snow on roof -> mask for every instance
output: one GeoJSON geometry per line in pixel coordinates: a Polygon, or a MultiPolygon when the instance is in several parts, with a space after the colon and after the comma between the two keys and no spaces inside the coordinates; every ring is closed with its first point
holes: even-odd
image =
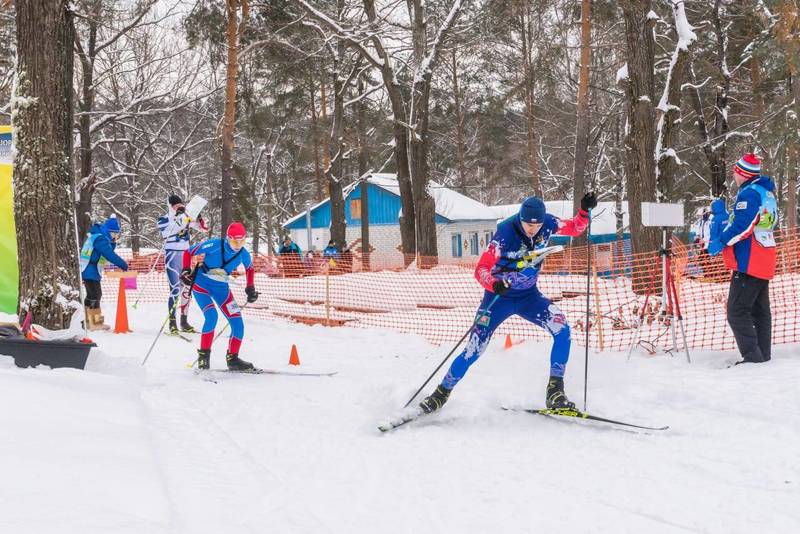
{"type": "MultiPolygon", "coordinates": [[[[615,214],[616,202],[599,202],[597,207],[592,211],[592,235],[604,235],[616,233],[616,218],[615,214]]],[[[561,200],[559,201],[545,201],[547,212],[557,217],[565,219],[573,217],[575,213],[572,200],[561,200]]],[[[520,204],[508,204],[489,207],[495,212],[498,219],[504,219],[516,214],[519,212],[520,204]]],[[[622,202],[623,218],[623,229],[629,229],[628,208],[627,201],[622,202]]]]}
{"type": "MultiPolygon", "coordinates": [[[[491,208],[454,190],[439,184],[433,181],[429,181],[428,191],[434,199],[436,214],[452,221],[465,220],[496,220],[496,215],[491,208]]],[[[394,173],[374,173],[369,177],[368,182],[384,189],[396,195],[400,196],[399,184],[394,173]]]]}
{"type": "MultiPolygon", "coordinates": [[[[433,181],[429,181],[429,191],[434,200],[436,214],[452,221],[477,220],[494,220],[498,218],[492,208],[433,181]]],[[[395,173],[373,173],[368,177],[367,182],[383,189],[395,195],[401,196],[399,185],[395,173]]],[[[347,197],[360,182],[356,181],[343,188],[343,196],[347,197]]],[[[304,211],[282,223],[284,227],[304,217],[306,212],[304,211]]],[[[311,207],[312,212],[329,201],[329,197],[311,207]]]]}

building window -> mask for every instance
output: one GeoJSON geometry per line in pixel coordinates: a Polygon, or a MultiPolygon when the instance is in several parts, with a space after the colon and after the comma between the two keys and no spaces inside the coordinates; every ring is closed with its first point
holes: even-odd
{"type": "Polygon", "coordinates": [[[484,235],[484,247],[488,247],[492,240],[493,235],[494,234],[490,232],[486,232],[484,235]]]}
{"type": "Polygon", "coordinates": [[[479,255],[479,240],[478,233],[476,232],[471,234],[470,239],[470,254],[474,256],[479,255]]]}
{"type": "Polygon", "coordinates": [[[462,257],[462,238],[461,234],[453,234],[451,240],[452,248],[451,253],[452,257],[462,257]]]}
{"type": "Polygon", "coordinates": [[[351,219],[361,219],[361,198],[357,199],[350,199],[350,213],[351,219]]]}

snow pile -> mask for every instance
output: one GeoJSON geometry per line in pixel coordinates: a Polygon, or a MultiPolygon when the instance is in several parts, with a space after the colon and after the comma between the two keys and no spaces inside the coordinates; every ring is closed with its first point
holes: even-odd
{"type": "MultiPolygon", "coordinates": [[[[242,356],[264,367],[285,369],[291,344],[297,343],[303,370],[340,371],[332,378],[220,375],[217,384],[203,381],[184,366],[193,359],[195,346],[173,337],[163,337],[145,369],[138,365],[161,321],[164,306],[144,305],[131,313],[132,335],[94,334],[102,351],[92,351],[87,371],[13,368],[10,358],[0,357],[0,397],[3,401],[0,464],[4,480],[0,511],[4,533],[218,533],[283,532],[300,533],[423,532],[440,526],[454,532],[670,532],[791,533],[800,521],[800,470],[796,457],[800,434],[800,413],[790,408],[800,404],[798,346],[776,346],[772,363],[724,368],[736,354],[716,352],[694,353],[692,366],[679,357],[637,355],[627,364],[624,354],[591,355],[588,396],[590,412],[635,423],[671,426],[669,431],[649,435],[623,431],[606,426],[502,411],[501,406],[542,406],[551,344],[526,342],[504,351],[502,338],[495,338],[439,414],[381,436],[375,425],[397,411],[451,348],[430,346],[419,337],[378,330],[332,329],[247,319],[242,356]]],[[[575,346],[566,377],[567,393],[582,405],[583,353],[575,346]]],[[[220,340],[212,354],[212,367],[223,366],[224,346],[220,340]]]]}

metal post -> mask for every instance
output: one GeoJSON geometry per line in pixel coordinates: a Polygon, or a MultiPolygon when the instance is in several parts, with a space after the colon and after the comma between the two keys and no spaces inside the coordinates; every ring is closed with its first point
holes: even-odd
{"type": "Polygon", "coordinates": [[[307,240],[307,248],[306,252],[311,251],[312,249],[312,237],[311,214],[311,203],[307,203],[306,218],[307,240]]]}

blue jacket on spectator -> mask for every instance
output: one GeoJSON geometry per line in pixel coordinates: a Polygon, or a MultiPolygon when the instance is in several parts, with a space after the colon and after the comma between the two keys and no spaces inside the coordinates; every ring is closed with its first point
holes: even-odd
{"type": "Polygon", "coordinates": [[[711,205],[711,213],[710,240],[719,240],[722,233],[729,220],[729,214],[727,211],[725,201],[724,199],[715,199],[711,205]]]}
{"type": "Polygon", "coordinates": [[[110,217],[103,225],[93,224],[80,252],[80,263],[82,279],[100,281],[103,264],[108,260],[124,271],[128,271],[128,264],[114,252],[116,244],[111,237],[111,232],[120,233],[119,223],[115,217],[110,217]]]}

